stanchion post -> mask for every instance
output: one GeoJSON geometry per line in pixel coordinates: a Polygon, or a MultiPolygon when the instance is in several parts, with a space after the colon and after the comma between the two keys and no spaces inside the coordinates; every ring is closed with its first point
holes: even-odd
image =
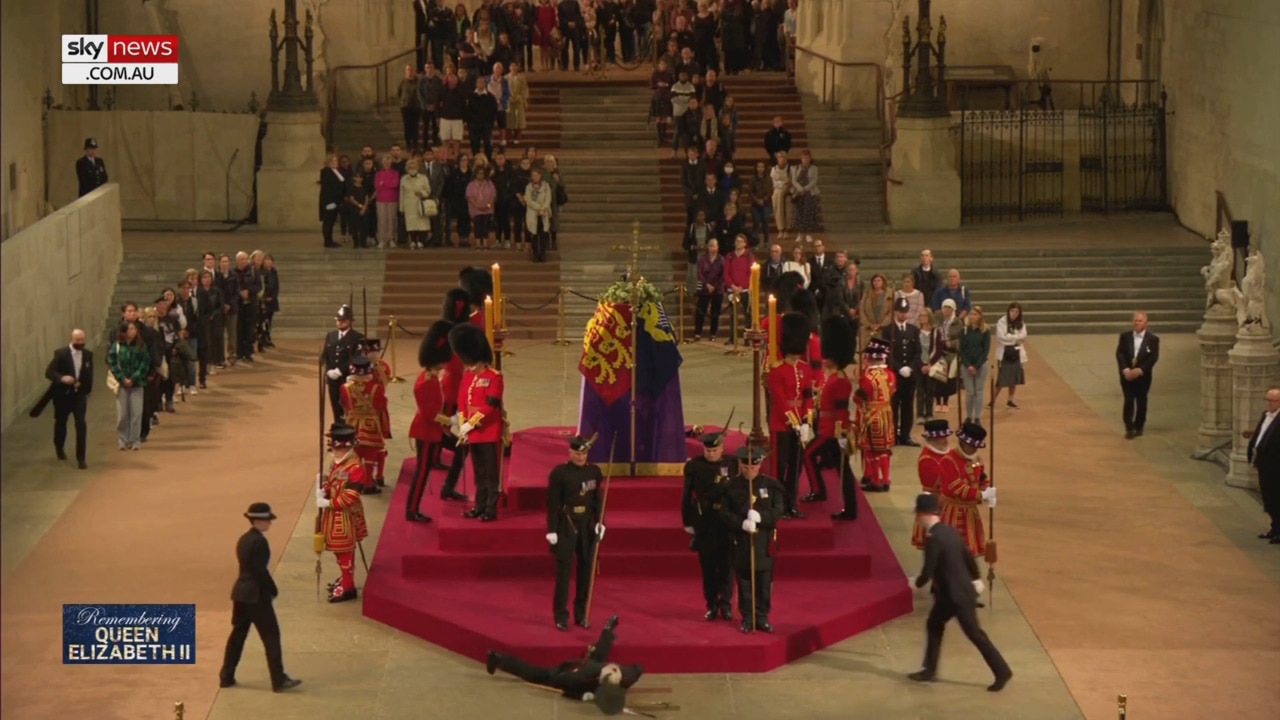
{"type": "Polygon", "coordinates": [[[1119,720],[1126,720],[1127,716],[1127,695],[1121,693],[1118,697],[1118,714],[1119,720]]]}
{"type": "Polygon", "coordinates": [[[183,702],[176,702],[174,708],[174,714],[175,720],[184,720],[185,712],[185,707],[183,702]]]}
{"type": "Polygon", "coordinates": [[[507,318],[507,299],[504,295],[498,299],[499,307],[499,311],[500,327],[495,329],[495,336],[500,335],[502,339],[499,344],[499,351],[502,356],[511,357],[515,356],[515,352],[505,349],[505,340],[508,335],[507,318]]]}
{"type": "Polygon", "coordinates": [[[691,342],[687,339],[686,316],[686,303],[687,289],[684,284],[678,285],[679,297],[679,314],[680,318],[679,329],[679,341],[682,345],[691,342]]]}
{"type": "Polygon", "coordinates": [[[389,351],[391,355],[391,376],[388,381],[390,383],[399,383],[404,382],[403,378],[397,374],[397,361],[396,338],[397,321],[394,315],[390,315],[388,323],[389,329],[388,338],[389,351]]]}
{"type": "Polygon", "coordinates": [[[746,341],[751,345],[753,361],[751,376],[752,390],[752,429],[749,437],[751,445],[757,447],[765,447],[766,440],[762,424],[762,394],[764,382],[762,368],[762,350],[766,336],[764,330],[758,327],[753,327],[745,333],[746,341]]]}
{"type": "Polygon", "coordinates": [[[725,355],[732,356],[742,356],[747,353],[739,347],[737,342],[738,338],[738,316],[740,300],[740,295],[736,293],[730,295],[731,329],[730,349],[724,352],[725,355]]]}
{"type": "Polygon", "coordinates": [[[559,289],[558,298],[558,325],[557,338],[553,344],[557,346],[568,346],[569,342],[566,337],[565,333],[566,329],[566,320],[565,316],[566,310],[566,298],[567,290],[566,286],[561,285],[559,289]]]}

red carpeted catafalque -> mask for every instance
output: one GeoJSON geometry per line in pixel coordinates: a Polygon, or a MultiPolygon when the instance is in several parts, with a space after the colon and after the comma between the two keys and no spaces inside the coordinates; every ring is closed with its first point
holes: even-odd
{"type": "MultiPolygon", "coordinates": [[[[406,522],[403,510],[416,462],[412,457],[403,464],[364,592],[365,616],[481,662],[489,649],[510,653],[535,663],[554,664],[581,655],[605,619],[616,613],[621,619],[613,660],[643,664],[649,672],[674,673],[766,672],[911,611],[912,599],[901,569],[871,509],[859,492],[859,518],[849,523],[830,520],[840,500],[805,506],[808,518],[779,523],[771,618],[775,633],[741,634],[738,621],[705,621],[698,560],[680,520],[682,477],[612,477],[590,618],[596,627],[560,632],[554,626],[551,607],[555,564],[546,542],[546,480],[552,467],[567,460],[568,428],[542,427],[516,432],[505,468],[509,505],[499,510],[499,522],[485,523],[460,517],[467,505],[426,497],[423,510],[435,519],[429,524],[406,522]]],[[[730,453],[743,443],[742,436],[730,432],[725,445],[730,453]]],[[[432,489],[438,491],[444,472],[432,471],[432,489]]],[[[701,454],[700,442],[689,440],[689,456],[701,454]]],[[[838,487],[838,479],[831,470],[827,485],[838,487]]]]}

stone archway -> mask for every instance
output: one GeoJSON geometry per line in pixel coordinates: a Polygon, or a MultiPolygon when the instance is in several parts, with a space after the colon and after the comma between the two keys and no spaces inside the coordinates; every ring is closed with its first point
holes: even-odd
{"type": "Polygon", "coordinates": [[[1142,79],[1152,81],[1158,86],[1162,80],[1162,58],[1165,35],[1165,21],[1163,7],[1163,0],[1142,0],[1139,10],[1138,27],[1142,44],[1141,65],[1142,79]]]}

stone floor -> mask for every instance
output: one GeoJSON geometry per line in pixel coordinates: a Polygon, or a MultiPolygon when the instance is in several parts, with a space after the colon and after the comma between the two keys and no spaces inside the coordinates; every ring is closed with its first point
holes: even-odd
{"type": "MultiPolygon", "coordinates": [[[[508,679],[487,677],[478,665],[362,618],[355,606],[317,602],[311,534],[314,420],[315,387],[310,348],[291,346],[250,368],[225,373],[162,425],[144,453],[124,455],[110,450],[113,406],[106,392],[94,397],[91,416],[96,439],[88,472],[52,463],[47,443],[48,420],[15,422],[3,435],[3,537],[5,718],[164,718],[177,700],[187,702],[186,719],[295,718],[568,718],[596,716],[596,709],[508,679]],[[114,567],[83,568],[89,540],[66,540],[107,491],[140,493],[133,502],[162,517],[184,503],[245,506],[257,486],[296,525],[279,524],[272,532],[288,671],[307,682],[293,695],[270,694],[257,640],[250,639],[236,689],[217,691],[214,685],[228,609],[225,596],[234,574],[231,552],[239,524],[209,521],[217,530],[136,526],[98,517],[109,545],[140,531],[157,539],[150,548],[129,542],[133,556],[114,567]],[[29,610],[36,595],[48,602],[177,601],[185,591],[201,607],[200,663],[191,669],[141,667],[128,676],[147,686],[123,690],[117,668],[61,667],[54,647],[34,643],[35,631],[12,626],[58,622],[29,610]],[[165,592],[146,598],[119,586],[145,574],[164,577],[165,592]],[[226,498],[243,463],[259,469],[254,482],[226,498]],[[168,475],[190,485],[127,487],[168,475]]],[[[995,423],[1004,436],[995,476],[1008,488],[1001,504],[1002,559],[983,624],[1015,669],[1016,679],[1000,696],[981,691],[990,678],[978,655],[953,626],[943,650],[942,682],[921,687],[902,678],[918,666],[928,597],[917,596],[917,612],[766,675],[646,676],[635,700],[671,700],[682,709],[658,715],[710,720],[737,718],[826,718],[1059,720],[1115,717],[1115,695],[1128,692],[1132,718],[1199,718],[1231,703],[1233,718],[1263,720],[1280,702],[1280,691],[1265,672],[1280,660],[1280,638],[1273,612],[1280,597],[1280,553],[1253,538],[1263,521],[1256,495],[1224,486],[1218,468],[1187,459],[1196,431],[1198,352],[1194,336],[1166,336],[1146,438],[1129,444],[1121,441],[1110,337],[1034,337],[1028,384],[1018,396],[1023,410],[998,410],[995,423]],[[1127,570],[1109,558],[1069,564],[1089,551],[1064,552],[1082,530],[1053,494],[1082,481],[1074,475],[1116,472],[1116,492],[1128,478],[1148,477],[1139,502],[1127,494],[1108,510],[1107,497],[1090,489],[1092,521],[1111,524],[1109,512],[1132,518],[1130,557],[1144,561],[1127,570]],[[1127,577],[1171,572],[1182,542],[1222,574],[1208,575],[1198,593],[1183,585],[1191,608],[1184,618],[1127,577]],[[1184,534],[1170,538],[1140,534],[1162,522],[1157,510],[1176,516],[1184,534]],[[1103,592],[1130,605],[1122,618],[1103,592]],[[1078,439],[1050,434],[1068,424],[1078,439]],[[1152,626],[1149,617],[1170,618],[1167,626],[1152,626]],[[1094,448],[1112,453],[1095,463],[1094,448]]],[[[518,345],[507,362],[508,404],[515,427],[576,421],[578,347],[518,345]]],[[[718,345],[686,346],[682,378],[687,422],[719,423],[736,401],[740,418],[748,408],[748,360],[724,357],[718,345]]],[[[920,559],[909,543],[915,452],[901,452],[894,457],[895,491],[870,499],[907,572],[913,575],[920,559]]],[[[409,454],[404,428],[412,414],[411,377],[390,389],[395,436],[389,468],[409,454]]],[[[407,340],[397,346],[401,367],[411,364],[416,348],[407,340]]],[[[377,534],[385,499],[369,499],[377,534]]],[[[628,640],[624,617],[619,642],[628,640]]]]}

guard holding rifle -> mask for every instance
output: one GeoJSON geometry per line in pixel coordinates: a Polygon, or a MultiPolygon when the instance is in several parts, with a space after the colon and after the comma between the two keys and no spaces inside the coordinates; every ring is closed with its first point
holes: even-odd
{"type": "Polygon", "coordinates": [[[682,504],[682,518],[685,531],[693,536],[692,547],[697,553],[701,567],[703,592],[706,608],[705,619],[710,622],[720,618],[732,620],[733,589],[730,564],[731,543],[720,516],[723,494],[731,479],[738,475],[737,458],[725,458],[724,453],[724,440],[726,431],[703,434],[700,439],[704,446],[703,455],[689,460],[684,467],[684,484],[682,504]]]}
{"type": "Polygon", "coordinates": [[[456,325],[449,333],[450,346],[465,368],[461,380],[455,417],[457,443],[468,447],[476,488],[475,504],[472,509],[465,512],[463,517],[480,518],[484,523],[496,520],[500,489],[499,455],[503,430],[502,415],[503,379],[500,373],[491,367],[494,357],[492,348],[482,329],[470,323],[456,325]]]}
{"type": "Polygon", "coordinates": [[[603,476],[598,466],[587,461],[589,451],[595,440],[576,436],[569,439],[569,461],[553,468],[548,481],[547,512],[547,540],[556,559],[556,571],[553,610],[555,625],[561,631],[569,631],[568,595],[570,581],[576,570],[576,587],[574,599],[574,623],[583,628],[591,627],[586,616],[588,597],[593,579],[593,557],[596,543],[603,538],[605,529],[601,522],[601,495],[603,476]]]}
{"type": "Polygon", "coordinates": [[[738,450],[739,472],[724,491],[720,516],[733,542],[732,559],[736,573],[739,610],[742,616],[741,632],[748,633],[758,630],[771,633],[773,629],[768,620],[771,604],[772,577],[777,521],[785,515],[784,488],[776,479],[760,474],[765,449],[748,445],[738,450]]]}

